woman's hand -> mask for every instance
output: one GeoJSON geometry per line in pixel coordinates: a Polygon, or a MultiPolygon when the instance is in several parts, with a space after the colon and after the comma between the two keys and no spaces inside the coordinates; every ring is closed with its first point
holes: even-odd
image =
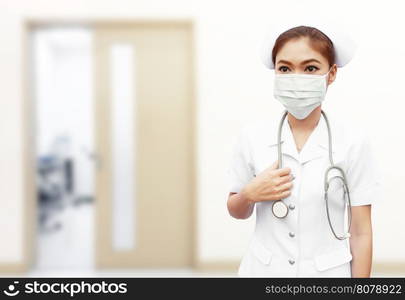
{"type": "Polygon", "coordinates": [[[259,174],[253,179],[242,189],[241,193],[241,197],[245,199],[249,203],[254,203],[262,201],[270,201],[279,200],[289,196],[291,192],[290,190],[293,186],[292,181],[294,178],[292,174],[290,174],[291,170],[290,168],[286,167],[277,170],[278,160],[259,174]]]}
{"type": "Polygon", "coordinates": [[[227,203],[229,213],[234,217],[240,219],[246,219],[252,214],[255,203],[260,201],[279,200],[284,198],[290,195],[290,190],[292,187],[292,180],[295,178],[290,174],[291,170],[287,167],[281,169],[277,169],[278,163],[277,160],[273,165],[266,169],[253,179],[238,193],[230,193],[227,203]]]}

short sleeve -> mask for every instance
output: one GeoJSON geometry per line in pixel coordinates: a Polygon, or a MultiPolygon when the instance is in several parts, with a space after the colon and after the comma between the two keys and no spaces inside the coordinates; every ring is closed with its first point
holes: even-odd
{"type": "Polygon", "coordinates": [[[380,170],[374,155],[371,143],[369,137],[363,134],[360,134],[354,143],[349,152],[347,179],[350,195],[351,205],[354,206],[368,205],[374,203],[381,195],[381,189],[380,170]]]}
{"type": "Polygon", "coordinates": [[[239,193],[242,189],[254,176],[253,167],[251,158],[249,141],[246,127],[241,130],[238,136],[235,145],[234,143],[233,151],[228,168],[229,192],[239,193]]]}

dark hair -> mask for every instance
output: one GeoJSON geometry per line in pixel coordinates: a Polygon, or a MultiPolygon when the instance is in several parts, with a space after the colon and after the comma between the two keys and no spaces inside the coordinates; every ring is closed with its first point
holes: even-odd
{"type": "Polygon", "coordinates": [[[275,64],[275,60],[277,53],[287,42],[291,40],[296,39],[303,37],[308,37],[310,41],[311,47],[323,55],[328,61],[331,67],[335,62],[335,53],[333,44],[329,37],[319,30],[313,27],[305,26],[299,26],[290,29],[282,33],[277,39],[274,45],[272,52],[272,56],[273,64],[275,64]]]}

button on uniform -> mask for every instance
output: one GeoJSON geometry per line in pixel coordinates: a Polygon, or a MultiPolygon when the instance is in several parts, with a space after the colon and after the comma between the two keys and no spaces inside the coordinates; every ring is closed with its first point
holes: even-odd
{"type": "Polygon", "coordinates": [[[293,232],[289,232],[289,235],[292,239],[295,235],[295,233],[293,232]]]}
{"type": "Polygon", "coordinates": [[[295,205],[293,204],[289,204],[289,209],[294,210],[295,209],[295,205]]]}
{"type": "Polygon", "coordinates": [[[295,260],[293,259],[289,259],[289,262],[292,266],[295,262],[295,260]]]}

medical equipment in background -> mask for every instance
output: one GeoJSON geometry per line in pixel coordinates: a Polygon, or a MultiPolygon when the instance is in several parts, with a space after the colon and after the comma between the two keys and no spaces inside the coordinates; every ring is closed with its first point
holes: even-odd
{"type": "MultiPolygon", "coordinates": [[[[332,139],[330,126],[329,121],[324,111],[322,109],[321,113],[325,120],[327,126],[328,134],[328,147],[330,166],[326,169],[324,177],[324,196],[326,208],[326,212],[330,228],[334,236],[339,240],[343,240],[350,237],[350,231],[352,215],[351,212],[351,206],[350,195],[344,170],[338,166],[334,164],[332,153],[332,139]],[[341,236],[337,235],[333,227],[330,217],[328,198],[328,191],[331,181],[337,179],[341,181],[343,185],[344,194],[342,199],[345,201],[347,195],[348,209],[348,231],[341,236]],[[328,179],[329,174],[332,170],[336,170],[341,175],[336,175],[328,179]]],[[[287,215],[289,210],[287,205],[281,200],[275,200],[272,206],[272,211],[274,215],[278,218],[285,218],[287,215]]],[[[277,143],[278,147],[278,168],[283,168],[281,141],[283,124],[287,115],[288,111],[285,111],[281,119],[278,130],[278,139],[277,143]]]]}

